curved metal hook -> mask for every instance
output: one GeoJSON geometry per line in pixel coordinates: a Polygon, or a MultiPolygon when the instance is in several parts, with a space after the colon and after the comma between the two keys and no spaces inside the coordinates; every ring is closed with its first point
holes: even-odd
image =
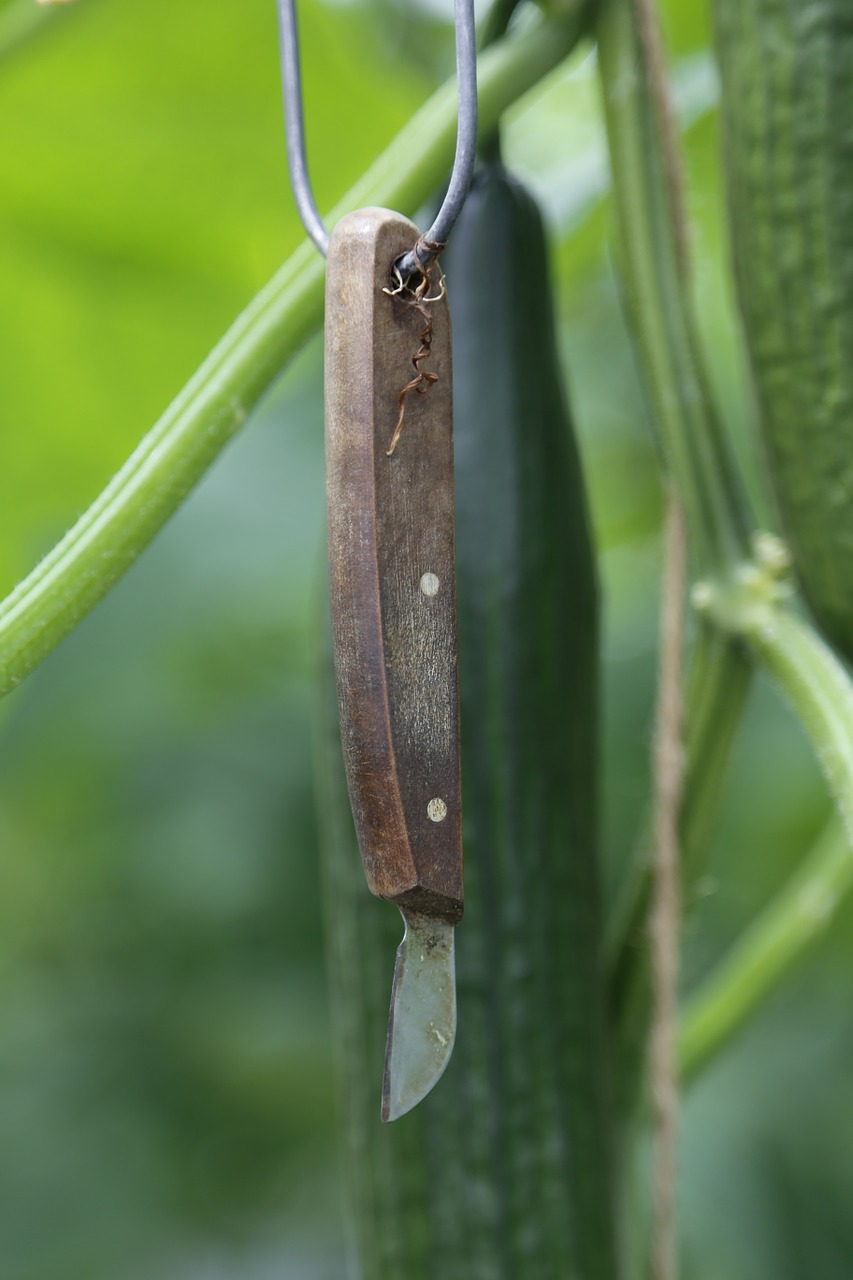
{"type": "Polygon", "coordinates": [[[458,116],[455,158],[447,192],[433,224],[397,265],[403,278],[407,278],[418,270],[426,270],[445,247],[469,191],[475,163],[478,119],[476,37],[473,0],[455,0],[455,18],[458,116]]]}
{"type": "Polygon", "coordinates": [[[328,253],[329,236],[314,200],[307,169],[305,145],[298,35],[295,7],[295,0],[278,0],[282,82],[284,99],[286,150],[292,189],[298,212],[308,235],[323,256],[328,253]]]}
{"type": "MultiPolygon", "coordinates": [[[[474,167],[477,133],[476,37],[473,0],[454,0],[458,91],[458,118],[456,152],[450,181],[444,201],[432,226],[396,265],[405,280],[416,272],[426,270],[444,248],[467,195],[474,167]]],[[[278,0],[282,73],[288,165],[295,202],[306,232],[324,257],[328,250],[329,236],[315,203],[307,170],[295,0],[278,0]]]]}

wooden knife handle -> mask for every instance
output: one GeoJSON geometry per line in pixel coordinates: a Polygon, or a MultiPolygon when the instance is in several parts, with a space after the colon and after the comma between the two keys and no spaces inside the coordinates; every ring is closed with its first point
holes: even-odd
{"type": "MultiPolygon", "coordinates": [[[[417,228],[400,215],[371,207],[344,217],[333,231],[327,262],[325,349],[327,507],[332,623],[343,748],[351,803],[368,884],[373,893],[414,910],[456,921],[463,912],[454,542],[451,357],[449,312],[445,299],[428,303],[433,326],[430,353],[422,369],[438,376],[422,394],[412,390],[406,398],[403,430],[392,456],[386,456],[399,414],[399,393],[415,375],[412,360],[419,348],[426,319],[402,297],[391,298],[393,262],[417,240],[417,228]]],[[[429,294],[439,293],[436,267],[429,294]]]]}

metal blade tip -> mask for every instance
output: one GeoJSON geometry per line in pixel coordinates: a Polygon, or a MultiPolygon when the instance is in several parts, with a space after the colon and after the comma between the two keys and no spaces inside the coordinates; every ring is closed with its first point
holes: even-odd
{"type": "Polygon", "coordinates": [[[400,909],[405,925],[404,937],[397,950],[386,1048],[381,1115],[384,1123],[396,1120],[417,1105],[431,1090],[443,1073],[451,1056],[456,1032],[456,1003],[454,941],[454,926],[447,921],[400,909]]]}

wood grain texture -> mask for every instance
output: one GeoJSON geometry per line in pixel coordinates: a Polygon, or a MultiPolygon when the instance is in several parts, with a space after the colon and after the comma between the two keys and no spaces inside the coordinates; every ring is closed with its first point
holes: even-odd
{"type": "Polygon", "coordinates": [[[343,750],[351,803],[368,885],[373,893],[415,910],[456,921],[462,914],[461,816],[453,516],[452,390],[449,312],[444,299],[430,304],[433,326],[431,350],[423,369],[439,376],[424,394],[409,394],[402,436],[391,458],[386,453],[397,420],[400,390],[410,381],[424,323],[422,315],[403,300],[387,296],[393,261],[414,243],[418,231],[408,220],[382,209],[365,209],[344,217],[334,230],[328,256],[326,296],[326,435],[327,509],[332,622],[343,750]]]}

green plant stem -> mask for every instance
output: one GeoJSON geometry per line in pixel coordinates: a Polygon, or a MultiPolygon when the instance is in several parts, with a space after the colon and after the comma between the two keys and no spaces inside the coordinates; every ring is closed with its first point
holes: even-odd
{"type": "MultiPolygon", "coordinates": [[[[603,0],[598,13],[597,33],[619,239],[619,270],[625,285],[626,306],[653,417],[658,426],[665,458],[683,503],[693,566],[699,572],[719,571],[744,559],[747,543],[745,507],[706,384],[690,304],[685,219],[676,147],[668,134],[667,90],[659,58],[651,58],[648,33],[643,41],[638,26],[636,0],[603,0]]],[[[702,627],[693,657],[685,707],[686,780],[681,825],[686,901],[690,901],[691,883],[701,872],[718,803],[728,755],[744,702],[748,681],[748,665],[732,638],[702,627]]],[[[637,935],[644,922],[648,897],[648,845],[645,841],[610,928],[610,956],[617,1002],[633,1003],[631,969],[645,966],[637,935]]]]}
{"type": "MultiPolygon", "coordinates": [[[[685,781],[680,820],[680,840],[684,882],[690,887],[701,876],[719,805],[732,743],[739,723],[749,686],[751,667],[742,647],[712,627],[702,624],[693,648],[685,698],[684,721],[685,781]]],[[[614,990],[622,989],[625,981],[622,971],[635,967],[647,916],[650,881],[649,830],[644,829],[620,888],[620,894],[610,914],[606,944],[607,960],[614,990]]]]}
{"type": "MultiPolygon", "coordinates": [[[[723,573],[744,559],[748,544],[745,504],[709,392],[691,308],[687,222],[683,206],[679,154],[673,128],[663,56],[657,40],[653,7],[644,0],[601,0],[596,27],[618,237],[618,269],[624,289],[625,307],[649,404],[667,469],[680,497],[686,520],[691,567],[698,574],[723,573]]],[[[744,700],[748,672],[734,640],[702,629],[691,669],[684,716],[687,766],[680,830],[684,900],[688,902],[710,844],[708,835],[718,804],[725,765],[744,700]]],[[[649,861],[647,842],[615,928],[610,989],[614,1022],[620,1038],[617,1087],[618,1105],[623,1123],[632,1120],[643,1075],[650,1010],[649,951],[645,934],[649,886],[649,861]]]]}
{"type": "Polygon", "coordinates": [[[756,920],[718,968],[693,997],[684,1014],[680,1036],[680,1056],[684,1075],[693,1075],[723,1047],[749,1015],[802,956],[827,923],[838,902],[853,883],[853,685],[844,667],[814,630],[778,600],[778,586],[772,575],[754,565],[745,565],[733,579],[708,586],[703,605],[709,619],[744,643],[755,661],[775,680],[810,739],[836,804],[840,821],[832,824],[790,882],[756,920]]]}
{"type": "Polygon", "coordinates": [[[597,21],[598,47],[619,239],[619,267],[640,364],[665,457],[684,506],[693,563],[700,573],[708,573],[741,560],[748,546],[744,503],[711,400],[696,337],[683,256],[685,214],[678,202],[679,185],[670,171],[678,159],[666,150],[659,103],[667,87],[653,81],[658,69],[649,65],[639,31],[634,0],[602,0],[597,21]]]}
{"type": "MultiPolygon", "coordinates": [[[[248,306],[112,481],[65,537],[0,606],[0,696],[10,690],[52,650],[132,564],[247,417],[252,406],[323,321],[323,262],[306,241],[248,306]]],[[[381,203],[411,214],[441,181],[452,159],[455,143],[456,111],[454,79],[439,89],[331,213],[331,223],[349,209],[381,203]]],[[[484,133],[494,128],[502,113],[571,52],[583,26],[583,7],[558,20],[543,20],[517,37],[508,38],[484,52],[480,64],[480,122],[484,133]]]]}
{"type": "Polygon", "coordinates": [[[793,877],[753,922],[732,949],[690,999],[682,1013],[678,1044],[682,1082],[692,1081],[729,1042],[756,1009],[770,996],[785,976],[807,953],[812,944],[826,931],[839,905],[853,886],[853,853],[842,825],[836,819],[829,824],[793,877]]]}
{"type": "Polygon", "coordinates": [[[706,605],[707,617],[744,642],[755,661],[773,678],[809,737],[832,794],[849,839],[853,844],[853,685],[844,667],[817,633],[786,606],[775,602],[776,586],[771,577],[753,565],[745,566],[733,583],[710,586],[706,605]]]}
{"type": "MultiPolygon", "coordinates": [[[[717,813],[729,755],[748,689],[750,668],[743,651],[730,639],[704,624],[694,648],[685,702],[685,758],[684,795],[679,824],[684,910],[690,912],[692,891],[704,866],[717,813]]],[[[621,1041],[616,1074],[619,1110],[629,1117],[636,1103],[646,1057],[651,1003],[651,977],[649,935],[649,909],[652,882],[650,826],[646,826],[638,840],[632,865],[611,918],[607,944],[608,982],[611,1013],[621,1041]]]]}
{"type": "Polygon", "coordinates": [[[686,697],[685,738],[686,763],[685,796],[681,820],[683,877],[689,890],[704,873],[711,836],[715,824],[732,747],[750,686],[752,669],[742,645],[708,627],[702,625],[694,647],[686,697]]]}
{"type": "MultiPolygon", "coordinates": [[[[599,15],[598,42],[627,307],[662,447],[684,504],[695,568],[710,577],[707,619],[719,627],[719,639],[702,638],[694,669],[694,693],[688,704],[697,721],[687,729],[688,805],[683,820],[688,880],[696,875],[701,860],[692,851],[691,823],[705,830],[746,686],[746,662],[759,663],[776,680],[812,741],[836,801],[849,843],[853,840],[853,689],[843,668],[815,633],[775,600],[775,583],[755,565],[744,568],[748,526],[742,497],[709,396],[691,311],[682,244],[684,223],[665,147],[658,103],[663,91],[639,34],[636,0],[604,0],[599,15]],[[736,674],[734,693],[725,673],[736,674]]],[[[682,1065],[687,1072],[697,1070],[737,1027],[819,930],[821,920],[853,880],[852,859],[837,834],[823,841],[793,882],[761,917],[690,1006],[681,1040],[682,1065]]],[[[627,976],[618,1013],[623,1045],[623,1107],[633,1103],[646,1017],[645,950],[635,948],[635,964],[627,952],[619,956],[627,976]]]]}
{"type": "MultiPolygon", "coordinates": [[[[684,908],[689,913],[696,884],[704,868],[721,796],[729,755],[746,697],[751,669],[742,647],[706,624],[702,626],[695,644],[685,703],[685,782],[679,828],[684,908]]],[[[651,832],[647,827],[637,845],[634,861],[611,919],[607,945],[608,974],[611,1009],[621,1040],[618,1080],[622,1108],[628,1113],[633,1106],[645,1056],[651,995],[648,920],[651,885],[651,832]]]]}

